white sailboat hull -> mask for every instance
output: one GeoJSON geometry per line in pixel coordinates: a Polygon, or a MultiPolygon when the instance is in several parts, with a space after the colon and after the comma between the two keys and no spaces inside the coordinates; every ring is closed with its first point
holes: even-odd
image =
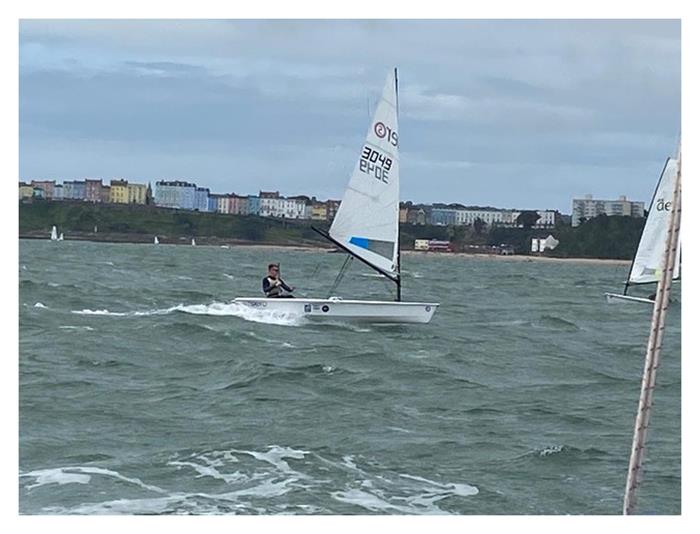
{"type": "Polygon", "coordinates": [[[626,295],[610,293],[605,293],[606,300],[608,303],[623,302],[633,302],[650,304],[654,304],[654,301],[650,299],[641,297],[637,297],[626,295]]]}
{"type": "Polygon", "coordinates": [[[233,301],[258,310],[265,310],[275,313],[298,315],[316,321],[347,321],[373,323],[419,323],[424,324],[430,321],[439,304],[435,303],[348,300],[331,297],[330,299],[288,298],[237,298],[233,301]]]}

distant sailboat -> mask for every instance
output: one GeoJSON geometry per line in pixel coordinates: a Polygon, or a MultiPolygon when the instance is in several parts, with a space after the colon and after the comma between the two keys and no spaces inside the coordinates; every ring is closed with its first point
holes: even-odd
{"type": "Polygon", "coordinates": [[[159,240],[157,236],[155,236],[154,239],[154,244],[157,245],[159,244],[159,240]]]}
{"type": "Polygon", "coordinates": [[[58,235],[56,226],[52,226],[52,228],[50,236],[50,240],[55,241],[59,240],[58,239],[58,235]]]}
{"type": "MultiPolygon", "coordinates": [[[[678,159],[668,158],[658,182],[649,210],[641,238],[622,294],[605,293],[608,302],[612,302],[617,300],[639,302],[653,304],[654,300],[650,298],[636,297],[627,294],[630,286],[635,285],[658,283],[660,279],[669,221],[672,212],[671,207],[678,170],[678,159]]],[[[680,280],[680,242],[676,251],[676,258],[673,276],[673,280],[680,280]]]]}
{"type": "Polygon", "coordinates": [[[64,239],[64,234],[62,233],[61,232],[58,238],[58,241],[63,241],[64,239]]]}
{"type": "Polygon", "coordinates": [[[194,238],[192,238],[191,243],[192,246],[196,246],[196,242],[194,238]]]}

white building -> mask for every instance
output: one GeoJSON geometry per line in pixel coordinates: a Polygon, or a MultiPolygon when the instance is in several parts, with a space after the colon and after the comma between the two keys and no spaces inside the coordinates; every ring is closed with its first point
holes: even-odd
{"type": "Polygon", "coordinates": [[[572,226],[578,226],[584,221],[603,214],[610,216],[621,216],[644,217],[644,202],[638,201],[628,201],[625,196],[620,196],[618,200],[604,200],[594,199],[590,194],[581,199],[573,199],[572,214],[572,226]]]}

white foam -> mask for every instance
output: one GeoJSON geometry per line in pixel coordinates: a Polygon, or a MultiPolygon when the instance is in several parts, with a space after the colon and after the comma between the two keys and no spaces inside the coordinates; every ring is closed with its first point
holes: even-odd
{"type": "Polygon", "coordinates": [[[64,325],[66,326],[62,326],[58,327],[61,329],[72,330],[79,330],[94,331],[94,328],[93,328],[89,326],[76,326],[64,325]]]}
{"type": "Polygon", "coordinates": [[[34,304],[34,307],[37,308],[47,309],[47,306],[46,306],[40,302],[38,302],[34,304]]]}
{"type": "Polygon", "coordinates": [[[247,476],[237,471],[233,473],[221,473],[213,464],[203,465],[195,462],[181,461],[171,461],[167,464],[179,467],[190,467],[195,470],[198,474],[197,478],[204,477],[210,477],[216,479],[222,480],[228,484],[249,480],[247,476]]]}
{"type": "Polygon", "coordinates": [[[390,503],[374,494],[357,489],[351,489],[346,491],[332,492],[331,495],[336,500],[350,504],[353,504],[372,511],[377,511],[396,510],[405,513],[409,513],[413,511],[409,508],[395,505],[390,503]]]}
{"type": "Polygon", "coordinates": [[[72,473],[67,473],[61,468],[54,469],[47,469],[34,471],[20,475],[20,477],[32,477],[35,479],[35,483],[27,486],[27,489],[31,489],[42,486],[52,484],[64,485],[73,483],[84,484],[88,484],[91,478],[88,474],[72,473]]]}
{"type": "Polygon", "coordinates": [[[309,453],[306,451],[297,450],[287,447],[282,447],[274,445],[269,447],[267,452],[233,450],[236,452],[243,454],[247,454],[261,461],[264,461],[271,464],[281,471],[288,473],[294,472],[283,458],[303,459],[309,453]]]}
{"type": "Polygon", "coordinates": [[[286,326],[297,326],[305,322],[304,316],[298,314],[252,308],[246,305],[234,302],[228,303],[215,302],[207,305],[181,305],[175,308],[178,311],[198,315],[227,316],[238,317],[248,321],[286,326]]]}
{"type": "Polygon", "coordinates": [[[88,483],[91,478],[89,475],[100,475],[112,477],[127,482],[134,484],[144,489],[160,493],[167,493],[163,489],[147,484],[136,478],[126,477],[115,471],[97,467],[83,466],[72,466],[32,471],[24,474],[20,474],[20,477],[32,477],[36,479],[36,484],[27,487],[29,489],[48,484],[59,483],[57,484],[74,483],[88,483]]]}

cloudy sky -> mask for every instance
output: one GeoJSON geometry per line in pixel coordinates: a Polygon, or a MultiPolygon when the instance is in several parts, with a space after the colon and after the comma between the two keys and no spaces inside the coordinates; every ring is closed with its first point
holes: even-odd
{"type": "Polygon", "coordinates": [[[21,21],[20,26],[20,180],[124,177],[136,182],[181,178],[219,192],[256,193],[261,189],[328,198],[341,197],[365,134],[370,116],[390,67],[400,67],[401,199],[422,202],[454,202],[502,207],[558,209],[570,214],[572,197],[588,194],[611,199],[621,195],[648,202],[666,157],[674,152],[680,129],[680,23],[676,21],[59,21],[21,21]]]}

